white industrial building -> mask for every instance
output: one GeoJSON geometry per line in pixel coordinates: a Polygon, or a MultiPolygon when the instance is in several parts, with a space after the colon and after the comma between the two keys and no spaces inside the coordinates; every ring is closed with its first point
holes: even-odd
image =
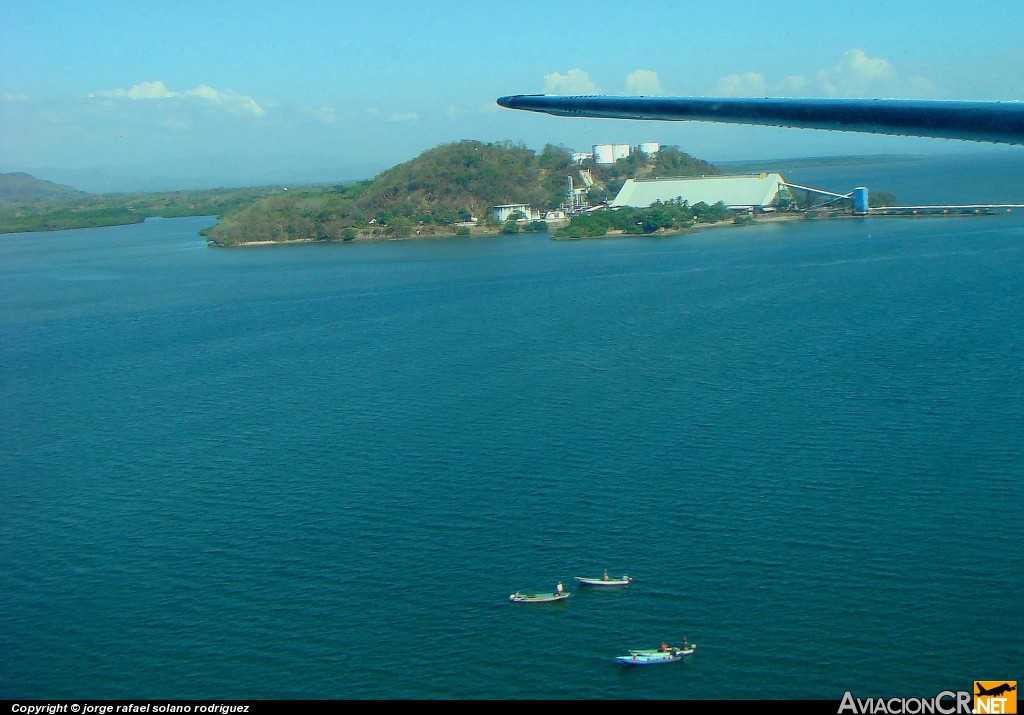
{"type": "Polygon", "coordinates": [[[593,146],[593,157],[596,164],[611,164],[620,159],[628,158],[631,153],[631,146],[628,144],[599,144],[593,146]]]}
{"type": "Polygon", "coordinates": [[[725,176],[709,176],[689,178],[644,179],[628,179],[609,206],[613,208],[626,207],[646,208],[657,202],[665,203],[684,200],[692,206],[700,201],[712,206],[720,201],[733,210],[752,210],[756,212],[773,211],[780,195],[789,196],[789,191],[782,176],[777,173],[763,173],[759,175],[725,176]]]}
{"type": "Polygon", "coordinates": [[[499,205],[493,207],[494,213],[494,219],[499,223],[504,223],[512,213],[519,211],[529,220],[540,220],[540,213],[528,205],[522,204],[510,204],[508,205],[499,205]]]}
{"type": "Polygon", "coordinates": [[[613,164],[615,160],[613,154],[613,145],[609,144],[593,145],[593,159],[596,164],[601,165],[613,164]]]}
{"type": "MultiPolygon", "coordinates": [[[[600,165],[605,164],[611,164],[620,159],[628,158],[632,152],[632,147],[628,144],[598,144],[593,146],[593,153],[590,155],[596,164],[600,165]]],[[[650,156],[656,154],[660,151],[660,144],[656,142],[643,142],[637,148],[639,151],[650,156]]]]}

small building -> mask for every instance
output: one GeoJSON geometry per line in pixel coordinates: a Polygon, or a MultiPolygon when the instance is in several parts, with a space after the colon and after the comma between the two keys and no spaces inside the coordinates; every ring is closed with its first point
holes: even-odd
{"type": "Polygon", "coordinates": [[[503,223],[514,213],[518,211],[526,217],[526,220],[540,220],[540,215],[538,211],[525,204],[509,204],[507,205],[499,205],[493,207],[494,213],[494,219],[499,223],[503,223]]]}
{"type": "Polygon", "coordinates": [[[577,164],[581,164],[585,161],[593,159],[593,153],[583,152],[572,152],[572,161],[577,164]]]}
{"type": "Polygon", "coordinates": [[[732,210],[760,212],[774,211],[781,197],[790,197],[790,193],[782,176],[777,173],[763,173],[759,175],[722,176],[707,176],[690,178],[628,179],[611,203],[611,208],[627,207],[646,208],[657,202],[666,203],[685,200],[691,206],[701,201],[711,206],[721,201],[732,210]]]}

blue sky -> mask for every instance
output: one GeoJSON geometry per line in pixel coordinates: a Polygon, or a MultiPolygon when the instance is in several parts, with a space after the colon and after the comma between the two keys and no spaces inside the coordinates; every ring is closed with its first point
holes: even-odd
{"type": "Polygon", "coordinates": [[[521,141],[535,150],[550,142],[585,151],[596,143],[662,142],[711,161],[847,154],[966,152],[992,146],[953,141],[710,124],[557,118],[498,108],[494,99],[505,94],[545,92],[709,96],[848,96],[1024,100],[1024,4],[1000,2],[739,2],[473,2],[191,2],[74,2],[6,0],[0,7],[0,171],[23,171],[93,191],[363,179],[439,144],[465,139],[521,141]]]}

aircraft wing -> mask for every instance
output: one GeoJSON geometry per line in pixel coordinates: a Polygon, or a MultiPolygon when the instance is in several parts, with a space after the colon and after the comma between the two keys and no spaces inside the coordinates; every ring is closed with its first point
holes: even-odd
{"type": "Polygon", "coordinates": [[[647,120],[704,121],[848,131],[956,139],[1024,145],[1024,102],[873,99],[719,98],[596,96],[513,95],[499,98],[496,103],[507,108],[540,112],[561,116],[647,120]]]}

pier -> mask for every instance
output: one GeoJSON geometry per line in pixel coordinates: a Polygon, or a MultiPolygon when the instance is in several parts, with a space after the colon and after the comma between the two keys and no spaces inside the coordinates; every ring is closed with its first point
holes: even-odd
{"type": "Polygon", "coordinates": [[[806,198],[804,212],[828,209],[849,211],[853,216],[928,216],[951,215],[993,215],[1003,213],[1010,213],[1015,210],[1024,209],[1024,204],[981,204],[885,206],[870,207],[868,188],[861,186],[848,193],[843,194],[813,187],[785,182],[779,182],[780,193],[786,189],[794,196],[801,191],[806,198]]]}
{"type": "Polygon", "coordinates": [[[946,215],[992,215],[1000,213],[1009,213],[1017,209],[1024,209],[1024,204],[972,204],[968,205],[933,205],[911,206],[888,206],[868,208],[867,211],[854,211],[855,215],[880,216],[946,215]]]}

